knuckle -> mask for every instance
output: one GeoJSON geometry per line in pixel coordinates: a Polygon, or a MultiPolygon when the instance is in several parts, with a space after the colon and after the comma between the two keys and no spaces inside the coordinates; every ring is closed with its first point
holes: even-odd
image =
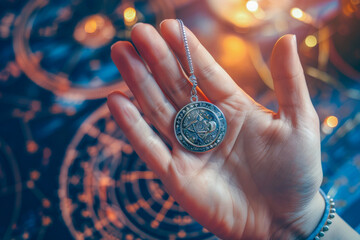
{"type": "Polygon", "coordinates": [[[168,48],[164,49],[165,48],[159,48],[153,51],[157,51],[152,55],[156,57],[155,58],[154,64],[159,67],[161,67],[169,65],[169,61],[170,63],[173,59],[173,58],[172,54],[168,48]]]}
{"type": "Polygon", "coordinates": [[[210,79],[214,76],[217,71],[219,71],[219,66],[215,61],[211,61],[211,62],[203,67],[199,70],[202,77],[206,79],[210,79]]]}
{"type": "MultiPolygon", "coordinates": [[[[285,80],[287,81],[291,80],[302,79],[306,77],[304,77],[304,73],[301,67],[295,71],[284,71],[274,76],[276,78],[281,80],[285,80]]],[[[289,89],[292,90],[294,89],[289,89]]]]}
{"type": "Polygon", "coordinates": [[[152,119],[157,120],[161,119],[163,121],[166,119],[168,119],[170,114],[169,113],[169,108],[168,104],[170,103],[165,103],[155,102],[153,106],[150,111],[149,117],[152,119]]]}
{"type": "Polygon", "coordinates": [[[190,85],[186,78],[182,76],[181,76],[177,79],[176,79],[170,87],[170,92],[171,96],[175,96],[176,97],[180,95],[184,95],[184,92],[187,92],[187,90],[190,90],[190,85]]]}

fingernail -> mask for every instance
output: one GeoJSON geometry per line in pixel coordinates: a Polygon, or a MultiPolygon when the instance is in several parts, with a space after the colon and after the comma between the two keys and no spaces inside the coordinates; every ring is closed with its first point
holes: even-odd
{"type": "Polygon", "coordinates": [[[112,97],[110,96],[115,96],[120,95],[126,97],[127,97],[126,94],[118,90],[116,90],[114,91],[109,94],[108,94],[107,98],[112,97]]]}
{"type": "Polygon", "coordinates": [[[118,41],[116,42],[113,44],[112,44],[110,49],[113,50],[114,46],[118,44],[118,43],[122,41],[118,41]]]}
{"type": "Polygon", "coordinates": [[[139,113],[135,107],[131,104],[126,103],[126,99],[125,101],[124,98],[128,99],[128,97],[123,93],[119,91],[116,91],[109,94],[107,103],[110,111],[114,114],[119,115],[121,115],[124,120],[125,118],[127,122],[132,122],[136,121],[139,117],[139,113]]]}
{"type": "Polygon", "coordinates": [[[162,25],[167,19],[166,19],[162,21],[161,22],[159,25],[160,29],[162,25]]]}

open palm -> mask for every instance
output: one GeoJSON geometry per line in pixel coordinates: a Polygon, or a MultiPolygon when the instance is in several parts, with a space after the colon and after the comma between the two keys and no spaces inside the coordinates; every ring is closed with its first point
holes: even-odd
{"type": "Polygon", "coordinates": [[[161,179],[167,190],[186,211],[211,232],[224,239],[288,239],[309,234],[303,226],[310,224],[316,225],[316,211],[322,212],[318,191],[322,178],[320,159],[320,142],[317,115],[311,103],[296,48],[296,40],[292,35],[286,35],[277,42],[274,48],[271,67],[279,109],[277,113],[270,111],[250,98],[215,61],[187,28],[187,34],[195,71],[201,91],[200,100],[210,101],[219,107],[226,116],[228,127],[224,141],[214,150],[204,153],[192,153],[183,148],[177,141],[174,134],[173,123],[177,111],[190,102],[190,94],[191,86],[181,66],[187,71],[187,62],[178,22],[174,20],[166,20],[161,25],[162,37],[152,26],[145,24],[137,24],[132,31],[132,39],[142,58],[142,60],[130,42],[118,42],[112,48],[112,58],[136,99],[145,115],[161,134],[162,139],[152,130],[129,99],[116,91],[108,97],[108,107],[123,130],[138,154],[161,179]],[[313,218],[307,218],[311,211],[313,218]]]}

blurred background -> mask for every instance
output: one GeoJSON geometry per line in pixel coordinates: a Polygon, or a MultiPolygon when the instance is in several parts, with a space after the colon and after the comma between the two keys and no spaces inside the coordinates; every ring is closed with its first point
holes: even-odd
{"type": "Polygon", "coordinates": [[[360,4],[360,0],[322,0],[318,1],[264,0],[123,0],[0,0],[0,239],[217,239],[187,215],[162,188],[161,183],[139,158],[111,117],[105,104],[107,94],[114,90],[121,90],[131,96],[110,58],[110,45],[119,40],[129,40],[131,27],[137,22],[146,22],[156,26],[165,18],[181,18],[241,87],[260,103],[275,111],[277,107],[268,62],[272,47],[279,37],[287,33],[297,34],[298,47],[312,98],[321,122],[322,156],[324,175],[323,189],[334,197],[339,214],[360,233],[360,4]]]}

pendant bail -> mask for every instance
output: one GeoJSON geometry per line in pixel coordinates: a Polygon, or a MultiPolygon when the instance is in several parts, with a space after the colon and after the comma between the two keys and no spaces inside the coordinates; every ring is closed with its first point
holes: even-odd
{"type": "Polygon", "coordinates": [[[194,74],[192,74],[189,78],[190,82],[191,80],[192,85],[191,94],[190,101],[192,102],[196,102],[198,101],[197,88],[196,90],[197,86],[197,82],[196,78],[194,74]]]}

